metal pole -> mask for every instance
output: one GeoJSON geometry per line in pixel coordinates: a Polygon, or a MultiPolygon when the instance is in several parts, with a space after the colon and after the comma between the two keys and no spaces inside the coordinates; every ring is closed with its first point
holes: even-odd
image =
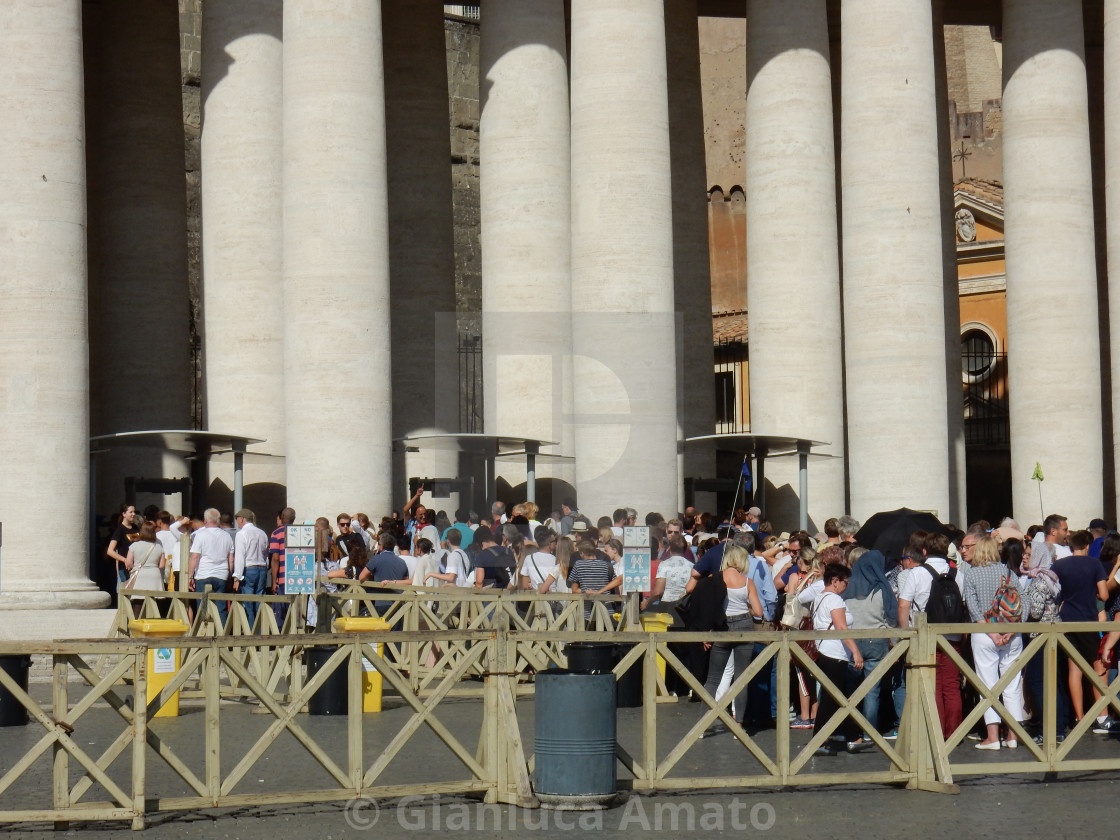
{"type": "Polygon", "coordinates": [[[539,450],[539,443],[535,441],[525,441],[526,457],[526,471],[527,475],[526,486],[526,495],[527,501],[535,503],[536,497],[535,491],[536,475],[536,456],[539,450]]]}
{"type": "Polygon", "coordinates": [[[758,443],[756,450],[756,472],[755,477],[757,505],[762,512],[763,516],[767,516],[766,505],[765,462],[768,452],[768,445],[764,440],[758,443]]]}
{"type": "Polygon", "coordinates": [[[808,531],[807,496],[808,483],[807,472],[807,461],[809,449],[809,442],[798,440],[799,478],[799,530],[808,531]]]}
{"type": "Polygon", "coordinates": [[[233,507],[235,512],[243,509],[244,473],[244,451],[243,444],[235,443],[233,451],[234,467],[233,507]]]}

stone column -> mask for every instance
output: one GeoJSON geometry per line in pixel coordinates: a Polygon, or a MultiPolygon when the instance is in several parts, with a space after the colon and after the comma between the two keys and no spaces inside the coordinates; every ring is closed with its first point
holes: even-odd
{"type": "MultiPolygon", "coordinates": [[[[571,305],[570,237],[571,217],[570,141],[566,32],[563,0],[542,0],[529,4],[515,0],[489,0],[483,13],[481,36],[480,99],[481,223],[485,428],[487,433],[558,441],[560,454],[572,454],[571,305]]],[[[514,486],[525,479],[524,464],[501,464],[502,473],[514,486]]],[[[542,466],[541,473],[572,482],[574,469],[542,466]]]]}
{"type": "Polygon", "coordinates": [[[964,430],[959,290],[954,213],[954,181],[952,156],[944,151],[951,148],[948,86],[943,18],[944,14],[944,0],[934,2],[934,54],[937,85],[937,120],[940,173],[939,182],[940,189],[943,255],[942,259],[945,339],[946,399],[945,409],[948,434],[949,507],[942,520],[966,527],[966,473],[967,469],[964,430]]]}
{"type": "Polygon", "coordinates": [[[1011,422],[1012,489],[1016,517],[1025,522],[1056,511],[1068,516],[1072,527],[1083,527],[1103,513],[1101,395],[1093,207],[1082,7],[1078,0],[1004,0],[1004,157],[1009,391],[1011,422]],[[1040,507],[1038,485],[1030,478],[1038,461],[1045,476],[1040,507]]]}
{"type": "Polygon", "coordinates": [[[302,519],[358,509],[374,515],[391,509],[391,369],[385,111],[380,1],[355,3],[286,2],[284,9],[283,91],[284,171],[284,365],[288,501],[302,519]]]}
{"type": "MultiPolygon", "coordinates": [[[[1120,0],[1106,0],[1104,7],[1104,155],[1105,159],[1104,174],[1107,228],[1108,288],[1108,302],[1107,321],[1109,325],[1120,325],[1120,0]]],[[[1111,443],[1116,467],[1115,485],[1120,496],[1120,376],[1120,338],[1111,340],[1112,399],[1111,408],[1113,436],[1111,443]]],[[[1120,518],[1120,506],[1111,513],[1120,518]]]]}
{"type": "MultiPolygon", "coordinates": [[[[748,77],[746,127],[747,270],[750,349],[751,432],[762,434],[796,436],[829,443],[821,451],[835,457],[814,463],[809,476],[809,512],[818,530],[826,518],[845,512],[843,385],[835,149],[826,0],[751,0],[748,4],[748,77]],[[812,317],[806,320],[799,302],[811,302],[812,317]]],[[[776,491],[769,493],[766,515],[779,530],[793,530],[798,518],[798,459],[792,457],[769,459],[766,471],[776,491]]]]}
{"type": "Polygon", "coordinates": [[[639,0],[572,0],[571,9],[572,197],[572,271],[575,429],[577,494],[580,508],[593,519],[623,504],[669,516],[678,501],[677,436],[678,351],[679,320],[674,316],[673,229],[663,4],[639,0]]]}
{"type": "MultiPolygon", "coordinates": [[[[682,326],[681,387],[677,402],[679,410],[678,433],[682,439],[715,432],[714,363],[712,328],[712,303],[704,129],[700,69],[697,0],[667,0],[665,7],[666,23],[670,144],[672,173],[674,296],[682,326]]],[[[715,449],[692,446],[679,452],[680,492],[678,512],[685,508],[684,479],[716,477],[715,449]]],[[[692,500],[699,510],[715,510],[715,494],[702,493],[692,500]]]]}
{"type": "MultiPolygon", "coordinates": [[[[89,416],[86,260],[86,193],[84,143],[82,21],[79,0],[34,3],[8,3],[0,6],[0,147],[5,151],[0,166],[0,350],[0,513],[3,518],[3,560],[0,569],[0,609],[38,609],[106,606],[109,599],[88,580],[89,416]]],[[[12,619],[4,618],[5,634],[12,619]]]]}
{"type": "MultiPolygon", "coordinates": [[[[86,7],[85,35],[89,240],[91,435],[129,431],[191,428],[191,383],[187,267],[187,217],[178,13],[172,5],[141,0],[123,1],[86,7]]],[[[125,477],[180,478],[189,474],[183,458],[153,449],[113,449],[97,458],[95,511],[102,516],[116,513],[125,496],[125,477]]],[[[138,493],[136,505],[180,503],[180,497],[138,493]]]]}
{"type": "MultiPolygon", "coordinates": [[[[202,182],[203,338],[206,428],[216,432],[260,438],[266,442],[249,450],[284,455],[283,363],[284,295],[281,270],[283,246],[282,135],[282,0],[208,0],[203,4],[201,97],[202,117],[201,152],[202,182]]],[[[285,502],[275,492],[285,479],[285,467],[252,463],[245,504],[267,518],[285,502]]],[[[212,465],[212,477],[232,487],[232,464],[212,465]]]]}
{"type": "Polygon", "coordinates": [[[843,255],[847,423],[851,513],[861,520],[875,512],[905,506],[950,516],[945,345],[945,310],[937,110],[931,3],[927,0],[848,0],[841,6],[841,44],[844,66],[841,82],[843,255]]]}
{"type": "MultiPolygon", "coordinates": [[[[448,127],[448,89],[447,58],[442,7],[438,4],[418,4],[405,0],[383,0],[390,262],[392,322],[393,437],[458,431],[457,392],[456,367],[455,282],[450,138],[448,127]]],[[[459,459],[454,451],[425,449],[406,453],[399,447],[394,455],[393,496],[397,509],[407,500],[407,477],[456,477],[459,459]]],[[[459,497],[435,499],[426,494],[421,501],[453,514],[459,497]]]]}

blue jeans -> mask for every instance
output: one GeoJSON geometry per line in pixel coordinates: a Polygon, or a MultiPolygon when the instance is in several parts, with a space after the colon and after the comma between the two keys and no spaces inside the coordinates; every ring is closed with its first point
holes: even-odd
{"type": "MultiPolygon", "coordinates": [[[[207,585],[209,585],[213,593],[225,593],[227,585],[226,579],[212,578],[195,578],[195,592],[199,593],[204,592],[207,585]]],[[[214,602],[217,607],[221,623],[224,629],[227,619],[227,600],[214,598],[214,602]]]]}
{"type": "MultiPolygon", "coordinates": [[[[1025,680],[1032,699],[1033,717],[1037,720],[1040,733],[1044,717],[1044,666],[1045,648],[1034,655],[1028,662],[1024,669],[1025,680]]],[[[1056,730],[1058,735],[1063,735],[1070,726],[1070,704],[1065,656],[1059,655],[1057,659],[1056,676],[1057,683],[1055,695],[1056,730]]],[[[1022,638],[1024,647],[1031,641],[1025,633],[1022,638]]]]}
{"type": "MultiPolygon", "coordinates": [[[[862,672],[853,670],[852,674],[854,682],[852,689],[858,688],[866,677],[872,673],[889,651],[889,644],[886,639],[863,639],[856,642],[864,659],[864,664],[862,672]]],[[[880,690],[883,680],[878,680],[869,690],[861,704],[861,711],[871,725],[877,729],[880,703],[880,690]]],[[[865,739],[871,738],[867,732],[863,732],[861,736],[865,739]]]]}
{"type": "MultiPolygon", "coordinates": [[[[249,595],[263,595],[268,580],[269,570],[267,566],[246,566],[244,570],[244,579],[239,593],[249,595]]],[[[251,628],[254,623],[259,605],[255,602],[244,602],[247,620],[251,628]]]]}

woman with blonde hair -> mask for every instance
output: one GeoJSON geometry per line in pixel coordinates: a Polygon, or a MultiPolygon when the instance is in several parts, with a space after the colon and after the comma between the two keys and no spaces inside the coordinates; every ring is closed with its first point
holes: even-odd
{"type": "MultiPolygon", "coordinates": [[[[978,538],[971,557],[971,567],[964,581],[962,594],[972,621],[983,624],[999,632],[977,632],[970,634],[976,673],[987,688],[993,686],[1021,655],[1023,647],[1021,633],[1013,631],[1014,625],[989,623],[987,615],[991,610],[998,591],[1003,583],[1008,580],[1017,588],[1016,576],[1001,562],[998,543],[991,536],[985,535],[978,538]]],[[[1024,717],[1022,686],[1022,673],[1015,674],[1000,696],[1007,711],[1015,720],[1021,721],[1024,717]]],[[[989,707],[983,714],[988,736],[975,746],[982,750],[998,750],[1002,747],[999,736],[1000,714],[989,707]]],[[[1010,749],[1017,747],[1017,740],[1010,736],[1002,745],[1010,749]]]]}
{"type": "MultiPolygon", "coordinates": [[[[726,631],[732,632],[753,631],[756,620],[761,620],[763,613],[762,605],[754,583],[748,576],[750,557],[746,549],[732,542],[725,543],[720,573],[727,591],[727,598],[725,603],[726,631]]],[[[733,680],[738,678],[749,665],[753,655],[753,642],[724,642],[720,641],[710,645],[711,652],[705,689],[711,696],[715,697],[729,657],[734,659],[734,673],[733,680]]],[[[735,712],[740,723],[746,714],[747,686],[743,685],[735,697],[735,712]]]]}

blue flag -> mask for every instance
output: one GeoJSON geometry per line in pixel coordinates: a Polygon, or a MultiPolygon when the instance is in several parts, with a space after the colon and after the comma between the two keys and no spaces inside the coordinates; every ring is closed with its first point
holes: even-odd
{"type": "Polygon", "coordinates": [[[753,480],[748,460],[744,459],[742,466],[742,470],[743,484],[746,491],[749,492],[753,489],[753,480]]]}

